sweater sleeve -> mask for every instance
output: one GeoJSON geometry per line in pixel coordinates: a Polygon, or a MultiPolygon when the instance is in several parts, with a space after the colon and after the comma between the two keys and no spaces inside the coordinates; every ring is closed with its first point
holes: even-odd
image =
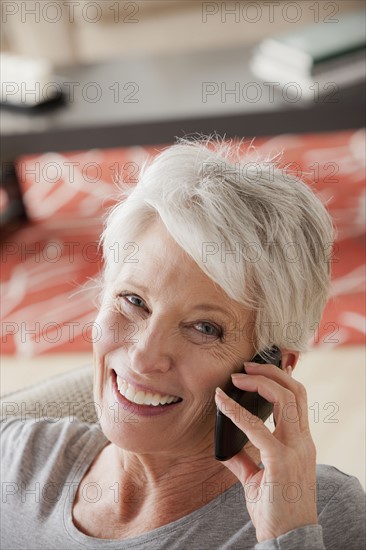
{"type": "Polygon", "coordinates": [[[336,493],[325,503],[318,517],[318,524],[304,526],[290,531],[274,539],[255,544],[255,550],[345,550],[362,550],[366,548],[365,520],[366,510],[365,493],[358,479],[353,476],[346,476],[346,480],[341,484],[336,493]]]}
{"type": "Polygon", "coordinates": [[[290,531],[274,539],[267,540],[255,545],[255,550],[322,550],[326,550],[323,539],[323,530],[321,524],[317,524],[313,525],[308,525],[290,531]]]}

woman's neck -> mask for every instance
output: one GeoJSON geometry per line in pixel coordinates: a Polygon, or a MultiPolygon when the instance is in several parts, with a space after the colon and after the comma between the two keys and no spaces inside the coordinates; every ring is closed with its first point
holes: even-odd
{"type": "MultiPolygon", "coordinates": [[[[221,462],[212,457],[206,455],[174,456],[170,457],[166,455],[157,456],[141,455],[124,451],[111,443],[104,449],[105,453],[99,468],[99,473],[109,486],[117,482],[118,491],[117,500],[121,503],[125,502],[126,492],[131,492],[133,487],[134,499],[142,504],[147,501],[159,503],[159,509],[163,502],[179,499],[182,503],[195,503],[195,509],[205,504],[238,482],[236,476],[221,462]]],[[[260,463],[260,452],[248,442],[244,449],[256,464],[260,463]]]]}
{"type": "MultiPolygon", "coordinates": [[[[179,519],[206,505],[239,481],[224,464],[212,458],[194,457],[172,461],[168,467],[168,461],[158,467],[140,456],[121,452],[114,444],[108,444],[98,455],[86,473],[78,490],[78,495],[73,510],[74,521],[77,527],[87,535],[102,538],[122,539],[140,535],[179,519]],[[101,495],[97,505],[93,504],[92,515],[89,505],[82,501],[83,487],[89,483],[98,484],[101,495]]],[[[245,448],[249,456],[254,460],[258,451],[248,443],[245,448]]]]}

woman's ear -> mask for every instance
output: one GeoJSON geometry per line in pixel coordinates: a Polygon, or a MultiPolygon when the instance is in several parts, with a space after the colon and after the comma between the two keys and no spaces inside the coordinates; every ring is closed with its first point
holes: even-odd
{"type": "Polygon", "coordinates": [[[293,371],[299,358],[300,352],[292,350],[282,348],[281,350],[282,356],[282,369],[286,368],[287,366],[291,366],[293,371]]]}

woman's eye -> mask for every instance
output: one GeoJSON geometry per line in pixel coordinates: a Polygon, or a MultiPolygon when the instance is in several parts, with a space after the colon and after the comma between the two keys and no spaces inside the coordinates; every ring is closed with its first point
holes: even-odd
{"type": "Polygon", "coordinates": [[[122,294],[120,294],[119,297],[124,298],[126,299],[128,303],[135,306],[140,308],[143,307],[144,302],[141,299],[134,295],[122,294]],[[134,300],[136,301],[130,301],[130,299],[134,300]],[[139,303],[140,301],[140,305],[139,303]],[[142,307],[141,305],[142,303],[142,307]]]}
{"type": "Polygon", "coordinates": [[[202,322],[195,325],[196,326],[202,326],[206,329],[202,331],[200,330],[199,332],[206,336],[214,336],[218,337],[222,336],[222,330],[210,324],[205,322],[202,322]]]}

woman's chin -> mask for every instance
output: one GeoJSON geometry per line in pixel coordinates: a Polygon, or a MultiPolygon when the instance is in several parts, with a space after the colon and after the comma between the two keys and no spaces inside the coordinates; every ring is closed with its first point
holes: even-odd
{"type": "Polygon", "coordinates": [[[214,428],[211,415],[201,416],[198,423],[196,417],[190,430],[189,427],[189,419],[184,419],[184,400],[171,404],[154,406],[136,404],[128,400],[118,390],[114,373],[104,382],[102,391],[95,388],[94,395],[100,426],[106,437],[117,446],[127,451],[138,453],[174,452],[183,455],[192,452],[192,448],[196,449],[196,453],[206,456],[212,451],[213,457],[213,438],[214,428]]]}

